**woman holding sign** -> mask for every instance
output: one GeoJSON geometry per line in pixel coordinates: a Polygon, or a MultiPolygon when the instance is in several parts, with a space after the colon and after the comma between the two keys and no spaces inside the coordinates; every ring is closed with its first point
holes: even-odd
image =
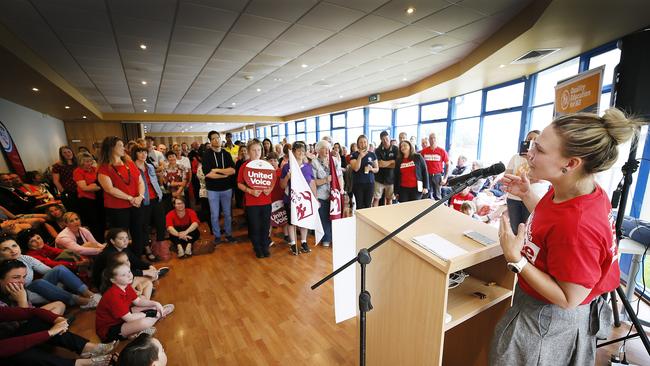
{"type": "Polygon", "coordinates": [[[244,162],[238,174],[237,180],[238,188],[244,192],[244,203],[248,224],[248,233],[257,258],[261,258],[270,257],[269,247],[270,241],[269,237],[271,210],[271,194],[275,181],[275,172],[272,166],[265,161],[260,160],[262,153],[262,146],[259,140],[254,139],[247,144],[249,159],[244,162]]]}

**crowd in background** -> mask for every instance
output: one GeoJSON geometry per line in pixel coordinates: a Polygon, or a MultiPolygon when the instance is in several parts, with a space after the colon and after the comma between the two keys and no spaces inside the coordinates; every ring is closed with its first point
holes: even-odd
{"type": "MultiPolygon", "coordinates": [[[[134,337],[133,348],[149,347],[152,357],[164,357],[161,344],[149,336],[155,332],[155,324],[174,310],[173,304],[163,305],[151,299],[158,279],[169,271],[168,267],[156,268],[152,263],[169,258],[172,251],[180,258],[192,256],[200,236],[201,222],[208,229],[215,244],[239,242],[233,235],[233,226],[246,227],[256,258],[268,258],[276,236],[282,238],[292,254],[309,253],[309,229],[291,225],[290,192],[292,171],[289,162],[289,153],[294,156],[306,181],[320,205],[318,212],[325,232],[320,244],[325,248],[332,245],[330,210],[331,184],[335,180],[343,191],[342,212],[344,217],[353,215],[355,210],[428,198],[439,200],[444,197],[451,207],[484,222],[493,222],[507,202],[496,177],[485,178],[449,198],[448,178],[467,174],[483,165],[459,155],[454,163],[432,133],[418,145],[403,132],[395,140],[383,131],[376,146],[362,134],[348,147],[325,137],[319,141],[284,141],[275,145],[269,140],[232,141],[232,134],[210,131],[207,143],[157,144],[153,136],[125,142],[120,137],[108,137],[89,148],[79,147],[76,153],[68,146],[59,147],[59,159],[46,172],[29,172],[24,178],[12,173],[0,173],[0,224],[3,233],[0,242],[0,342],[16,345],[18,335],[30,337],[32,342],[21,348],[4,348],[0,355],[20,365],[57,357],[38,344],[46,343],[70,349],[81,355],[76,364],[101,365],[115,360],[111,353],[117,341],[134,337]],[[68,321],[63,315],[68,307],[96,309],[96,333],[104,343],[95,344],[64,330],[68,321]],[[264,190],[249,188],[242,174],[250,161],[267,160],[276,171],[275,185],[264,190]],[[270,216],[279,209],[285,209],[287,220],[276,222],[270,216]],[[243,209],[244,214],[233,219],[233,207],[243,209]]],[[[523,222],[527,213],[514,195],[506,197],[509,211],[522,217],[511,222],[523,222]]],[[[510,172],[525,169],[525,159],[515,156],[509,165],[510,172]]]]}

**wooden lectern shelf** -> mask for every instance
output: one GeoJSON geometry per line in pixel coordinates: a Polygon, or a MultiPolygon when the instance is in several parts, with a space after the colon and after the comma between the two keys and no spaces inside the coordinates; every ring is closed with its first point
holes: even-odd
{"type": "Polygon", "coordinates": [[[444,325],[446,331],[460,324],[470,318],[512,296],[512,291],[497,285],[487,286],[485,281],[471,277],[464,279],[464,282],[457,287],[448,291],[447,313],[451,314],[452,320],[444,325]],[[475,291],[486,295],[486,298],[482,299],[475,295],[475,291]]]}

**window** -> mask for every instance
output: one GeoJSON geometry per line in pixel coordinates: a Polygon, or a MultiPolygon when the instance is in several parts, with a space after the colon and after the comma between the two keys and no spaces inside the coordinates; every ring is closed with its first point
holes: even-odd
{"type": "Polygon", "coordinates": [[[333,143],[337,143],[337,142],[343,146],[348,146],[346,142],[346,138],[345,129],[339,129],[335,130],[332,130],[331,135],[331,136],[333,143]]]}
{"type": "Polygon", "coordinates": [[[351,110],[347,112],[347,128],[354,127],[362,127],[363,129],[364,123],[364,113],[363,109],[354,109],[356,110],[351,110]]]}
{"type": "Polygon", "coordinates": [[[537,107],[532,110],[531,117],[530,130],[537,130],[541,131],[553,121],[553,114],[554,108],[553,104],[545,105],[546,106],[537,107]]]}
{"type": "Polygon", "coordinates": [[[428,139],[428,137],[431,133],[435,133],[436,137],[436,144],[444,149],[446,145],[446,136],[447,122],[435,122],[437,123],[420,124],[420,132],[421,140],[419,141],[417,143],[419,148],[422,149],[421,142],[422,139],[428,139]]]}
{"type": "Polygon", "coordinates": [[[316,119],[315,117],[311,117],[306,120],[306,127],[308,132],[315,132],[316,130],[316,119]]]}
{"type": "Polygon", "coordinates": [[[599,103],[599,115],[603,115],[605,110],[609,108],[610,106],[611,92],[606,92],[608,93],[602,93],[601,96],[599,103]]]}
{"type": "Polygon", "coordinates": [[[476,116],[480,115],[481,111],[482,95],[482,91],[479,90],[475,92],[459,96],[454,98],[454,100],[456,111],[455,118],[463,118],[476,116]]]}
{"type": "Polygon", "coordinates": [[[330,131],[330,127],[331,123],[329,114],[325,114],[318,117],[318,126],[320,133],[321,136],[329,135],[330,131]]]}
{"type": "Polygon", "coordinates": [[[611,50],[598,55],[594,56],[589,59],[589,70],[596,68],[600,66],[605,65],[605,69],[603,75],[602,85],[604,86],[611,85],[613,81],[613,75],[615,66],[619,63],[621,51],[617,48],[611,50]]]}
{"type": "Polygon", "coordinates": [[[440,102],[431,104],[421,105],[421,116],[420,121],[430,121],[437,120],[446,119],[448,115],[448,101],[443,101],[445,102],[440,102]]]}
{"type": "MultiPolygon", "coordinates": [[[[364,133],[363,128],[364,127],[356,127],[354,128],[349,128],[348,131],[348,140],[350,143],[355,142],[356,142],[357,138],[364,133]]],[[[369,143],[371,142],[370,140],[369,143]]]]}
{"type": "Polygon", "coordinates": [[[279,127],[276,125],[271,127],[271,136],[275,137],[278,136],[279,136],[279,127]]]}
{"type": "Polygon", "coordinates": [[[292,121],[287,123],[287,134],[290,135],[295,135],[296,131],[295,130],[295,123],[292,121]]]}
{"type": "Polygon", "coordinates": [[[380,142],[380,135],[382,131],[387,131],[391,134],[392,120],[392,111],[389,109],[369,108],[368,119],[369,130],[370,136],[369,135],[370,142],[374,143],[377,147],[380,142]]]}
{"type": "Polygon", "coordinates": [[[454,132],[451,141],[450,155],[454,157],[454,159],[459,155],[464,155],[471,161],[477,158],[478,144],[478,133],[480,126],[480,118],[477,117],[455,121],[454,132]]]}
{"type": "Polygon", "coordinates": [[[271,128],[272,127],[268,126],[264,128],[264,133],[266,138],[270,138],[272,136],[271,132],[271,128]]]}
{"type": "Polygon", "coordinates": [[[317,142],[316,132],[310,132],[306,133],[305,141],[309,144],[317,142]]]}
{"type": "Polygon", "coordinates": [[[553,103],[555,98],[555,87],[557,82],[578,74],[579,70],[579,58],[575,58],[568,61],[541,72],[536,76],[536,84],[534,92],[534,97],[533,104],[535,106],[547,103],[553,103]]]}
{"type": "Polygon", "coordinates": [[[524,81],[516,84],[494,89],[487,91],[486,102],[486,112],[521,106],[523,104],[524,88],[524,81]]]}
{"type": "Polygon", "coordinates": [[[331,125],[332,129],[341,128],[345,128],[346,126],[346,114],[344,113],[339,113],[337,114],[332,114],[331,117],[332,122],[331,125]]]}
{"type": "Polygon", "coordinates": [[[484,117],[481,145],[481,155],[480,159],[486,166],[500,161],[507,165],[509,160],[518,150],[521,119],[521,112],[513,112],[489,115],[484,117]]]}
{"type": "Polygon", "coordinates": [[[306,124],[305,120],[301,120],[296,122],[296,133],[304,133],[306,128],[306,124]]]}
{"type": "Polygon", "coordinates": [[[406,107],[398,109],[396,113],[396,126],[401,126],[414,125],[418,123],[418,108],[420,108],[416,105],[414,106],[406,107]]]}

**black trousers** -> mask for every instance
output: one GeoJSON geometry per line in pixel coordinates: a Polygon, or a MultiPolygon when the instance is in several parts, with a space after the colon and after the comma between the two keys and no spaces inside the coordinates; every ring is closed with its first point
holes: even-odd
{"type": "MultiPolygon", "coordinates": [[[[192,238],[189,240],[184,240],[180,239],[176,236],[170,235],[170,240],[174,245],[179,244],[183,245],[184,246],[189,243],[192,244],[200,237],[200,231],[198,228],[188,234],[192,238]]],[[[186,230],[183,228],[176,228],[176,230],[180,232],[181,231],[186,230]]]]}
{"type": "Polygon", "coordinates": [[[145,212],[143,207],[132,207],[123,209],[105,208],[105,209],[109,224],[109,228],[120,228],[127,229],[131,236],[132,242],[131,249],[134,254],[139,257],[143,254],[145,241],[143,228],[145,225],[145,212]]]}
{"type": "Polygon", "coordinates": [[[104,226],[105,226],[104,210],[103,206],[100,207],[96,199],[91,199],[82,197],[78,199],[78,213],[83,224],[88,227],[97,241],[102,242],[104,241],[104,226]]]}
{"type": "Polygon", "coordinates": [[[149,238],[150,228],[153,227],[156,231],[156,241],[161,241],[165,240],[166,230],[165,224],[165,220],[166,214],[163,207],[162,202],[158,201],[158,198],[154,198],[147,206],[142,206],[145,223],[143,236],[146,244],[149,238]]]}
{"type": "MultiPolygon", "coordinates": [[[[0,364],[6,365],[25,366],[47,366],[51,365],[58,366],[71,366],[75,364],[75,360],[62,358],[48,350],[38,345],[24,351],[4,359],[0,359],[0,364]]],[[[81,354],[84,347],[88,342],[88,340],[71,332],[67,332],[52,337],[44,343],[52,346],[64,348],[77,354],[81,354]]],[[[36,318],[32,318],[21,324],[13,336],[21,336],[31,334],[50,329],[51,325],[40,319],[36,318]]]]}
{"type": "Polygon", "coordinates": [[[246,206],[245,209],[248,221],[248,235],[252,243],[255,252],[257,256],[265,255],[269,254],[269,233],[270,227],[271,205],[264,205],[262,206],[246,206]]]}
{"type": "Polygon", "coordinates": [[[434,198],[435,200],[439,200],[443,197],[441,195],[441,191],[442,173],[437,173],[439,174],[435,174],[429,175],[430,184],[431,188],[429,192],[429,196],[430,198],[434,198]]]}
{"type": "Polygon", "coordinates": [[[400,187],[398,193],[399,191],[399,202],[407,202],[421,199],[422,193],[418,192],[416,187],[409,188],[405,187],[400,187]]]}
{"type": "Polygon", "coordinates": [[[353,189],[354,195],[356,202],[356,209],[362,209],[366,208],[371,207],[374,190],[374,183],[365,183],[361,184],[357,183],[353,183],[353,189]]]}

